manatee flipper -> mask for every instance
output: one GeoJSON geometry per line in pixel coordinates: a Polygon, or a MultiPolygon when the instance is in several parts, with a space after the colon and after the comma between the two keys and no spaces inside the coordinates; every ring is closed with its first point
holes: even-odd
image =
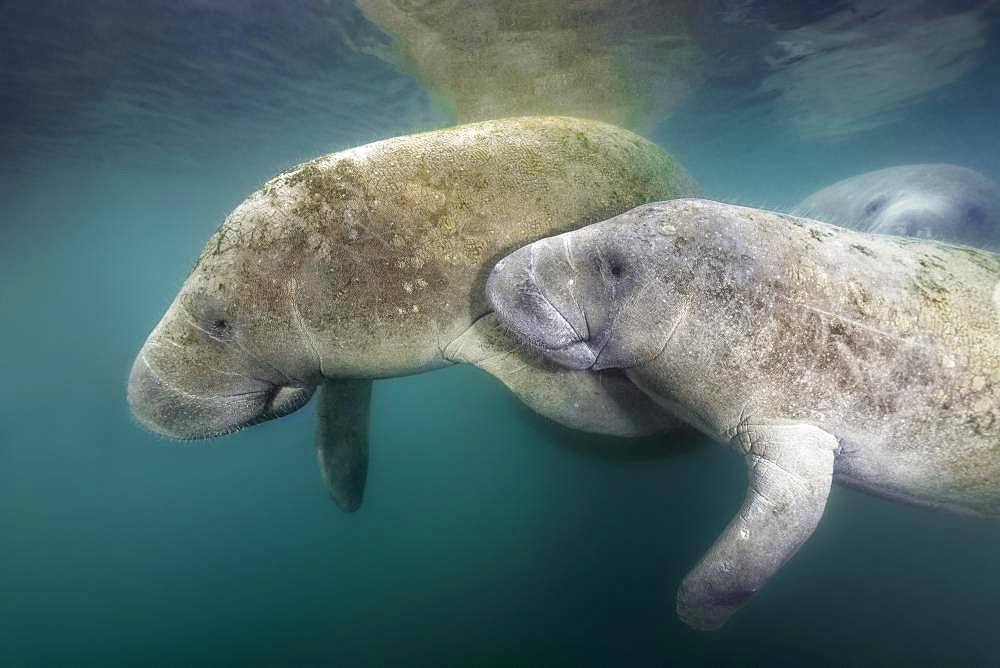
{"type": "Polygon", "coordinates": [[[686,624],[701,630],[713,630],[722,626],[733,612],[752,597],[783,564],[787,562],[811,534],[822,516],[831,486],[837,440],[832,435],[812,425],[797,424],[742,426],[732,443],[745,455],[748,471],[748,489],[742,508],[700,562],[678,588],[677,613],[686,624]]]}
{"type": "Polygon", "coordinates": [[[621,436],[644,436],[682,428],[684,424],[655,403],[618,370],[595,372],[566,369],[529,352],[498,325],[495,314],[491,312],[479,318],[464,332],[444,348],[444,357],[451,362],[473,364],[497,378],[523,402],[538,414],[571,428],[593,433],[621,436]]]}
{"type": "Polygon", "coordinates": [[[369,461],[369,447],[368,436],[372,379],[348,380],[333,380],[325,379],[318,390],[316,446],[319,464],[323,478],[333,499],[339,508],[348,512],[354,512],[361,506],[369,461]]]}

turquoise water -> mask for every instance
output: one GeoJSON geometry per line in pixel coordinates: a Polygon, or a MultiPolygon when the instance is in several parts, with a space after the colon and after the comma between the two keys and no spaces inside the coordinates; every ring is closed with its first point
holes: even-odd
{"type": "MultiPolygon", "coordinates": [[[[483,665],[993,665],[1000,654],[999,524],[893,504],[835,487],[819,531],[751,604],[716,634],[689,631],[673,615],[675,587],[731,517],[743,497],[743,463],[725,449],[680,438],[631,442],[570,432],[534,416],[493,379],[466,366],[375,383],[371,437],[374,454],[365,506],[353,516],[338,512],[326,496],[314,459],[312,408],[214,441],[181,446],[146,433],[130,419],[123,388],[135,352],[172,299],[202,245],[229,211],[273,173],[315,155],[455,121],[455,112],[425,78],[371,53],[393,43],[351,5],[303,2],[277,9],[259,2],[128,3],[105,0],[81,9],[66,3],[1,3],[6,41],[0,73],[0,296],[4,325],[0,333],[0,536],[0,665],[483,665]]],[[[679,158],[712,198],[780,208],[839,178],[893,164],[952,161],[1000,178],[1000,68],[996,6],[972,2],[932,11],[918,2],[906,17],[936,34],[937,43],[893,39],[873,9],[849,27],[863,42],[943,53],[943,64],[881,54],[845,67],[816,55],[774,63],[774,43],[821,20],[814,7],[790,18],[763,3],[733,2],[685,21],[704,53],[703,72],[669,114],[653,115],[645,132],[679,158]],[[844,72],[869,65],[884,97],[870,108],[844,72]],[[897,99],[885,93],[915,80],[935,82],[897,99]],[[842,103],[807,104],[821,90],[842,103]],[[973,46],[952,55],[950,40],[973,46]]]]}

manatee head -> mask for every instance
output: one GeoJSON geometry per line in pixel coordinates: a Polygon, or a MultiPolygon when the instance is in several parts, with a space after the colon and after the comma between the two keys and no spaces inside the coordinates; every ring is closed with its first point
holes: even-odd
{"type": "Polygon", "coordinates": [[[243,207],[237,209],[209,242],[173,302],[138,353],[127,385],[130,409],[144,426],[162,435],[182,440],[215,436],[293,412],[308,401],[319,380],[320,370],[295,302],[299,262],[293,257],[297,246],[278,240],[257,244],[249,239],[263,240],[268,234],[268,220],[243,207]]]}
{"type": "Polygon", "coordinates": [[[822,221],[872,233],[914,237],[963,244],[990,249],[1000,249],[1000,186],[984,175],[968,168],[945,164],[929,164],[892,167],[859,175],[834,184],[810,196],[795,208],[795,213],[822,221]]]}
{"type": "Polygon", "coordinates": [[[678,291],[663,288],[662,273],[673,260],[682,261],[682,257],[658,256],[662,243],[648,225],[640,225],[673,206],[668,202],[645,205],[608,220],[524,246],[497,262],[487,282],[488,298],[497,315],[498,321],[523,343],[561,366],[574,369],[628,368],[647,361],[661,351],[665,334],[677,316],[684,298],[678,291]]]}
{"type": "Polygon", "coordinates": [[[865,204],[861,213],[867,225],[867,232],[928,239],[962,239],[981,241],[987,234],[987,212],[981,203],[960,198],[955,192],[927,193],[916,190],[873,195],[865,204]]]}

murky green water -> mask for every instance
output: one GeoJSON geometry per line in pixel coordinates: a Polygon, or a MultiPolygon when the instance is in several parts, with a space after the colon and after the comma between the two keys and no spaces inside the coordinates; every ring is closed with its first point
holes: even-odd
{"type": "Polygon", "coordinates": [[[691,632],[673,616],[675,587],[727,522],[743,497],[743,464],[725,449],[684,436],[635,443],[573,432],[534,416],[495,380],[468,366],[376,382],[371,432],[374,455],[365,506],[349,516],[330,503],[314,462],[312,408],[214,441],[182,445],[158,439],[133,423],[124,399],[125,381],[136,350],[172,299],[202,245],[230,210],[275,172],[315,155],[461,120],[534,111],[587,114],[626,124],[669,149],[716,199],[782,209],[839,178],[894,164],[953,161],[1000,179],[998,16],[994,3],[812,3],[722,2],[698,9],[679,3],[637,3],[627,12],[585,2],[586,12],[539,3],[363,3],[366,14],[347,3],[101,2],[88,4],[0,2],[4,42],[0,49],[0,375],[0,665],[336,665],[340,666],[993,665],[1000,651],[995,628],[1000,617],[1000,524],[897,505],[836,487],[818,532],[756,599],[717,634],[691,632]],[[547,89],[538,78],[555,70],[567,75],[547,89]]]}

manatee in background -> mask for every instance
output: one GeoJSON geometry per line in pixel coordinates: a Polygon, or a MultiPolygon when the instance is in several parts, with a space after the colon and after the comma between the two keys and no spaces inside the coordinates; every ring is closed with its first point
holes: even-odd
{"type": "Polygon", "coordinates": [[[748,485],[743,507],[678,590],[678,612],[684,621],[702,630],[717,628],[768,581],[810,536],[822,516],[833,480],[900,501],[992,517],[1000,515],[1000,256],[987,251],[929,241],[868,234],[781,214],[706,201],[682,200],[644,205],[612,219],[530,244],[498,262],[486,287],[499,321],[524,343],[568,369],[621,370],[657,403],[746,458],[748,485]]]}
{"type": "Polygon", "coordinates": [[[385,140],[308,161],[271,179],[234,210],[207,243],[189,277],[137,356],[128,384],[128,399],[134,415],[152,431],[181,440],[216,436],[296,411],[319,387],[318,452],[323,474],[339,507],[353,511],[361,502],[368,461],[368,410],[372,379],[420,373],[458,362],[474,363],[499,379],[534,410],[571,428],[630,437],[658,432],[677,424],[618,373],[596,374],[566,370],[523,351],[497,327],[484,293],[485,278],[498,257],[533,240],[613,216],[641,203],[693,193],[695,186],[683,169],[654,144],[626,130],[598,122],[558,117],[530,117],[491,121],[385,140]]]}
{"type": "Polygon", "coordinates": [[[445,101],[460,122],[466,122],[528,114],[558,114],[591,118],[642,131],[651,130],[694,90],[703,78],[701,53],[691,32],[692,9],[688,0],[587,0],[583,2],[525,2],[521,0],[435,0],[431,2],[400,2],[396,0],[356,0],[356,5],[371,22],[393,37],[391,50],[368,50],[414,74],[439,100],[445,101]]]}
{"type": "Polygon", "coordinates": [[[1000,250],[1000,184],[971,169],[949,164],[924,164],[892,167],[867,173],[840,181],[809,196],[793,209],[792,214],[867,232],[916,237],[963,244],[995,251],[1000,250]]]}
{"type": "Polygon", "coordinates": [[[759,0],[583,0],[569,1],[479,0],[355,0],[363,15],[393,39],[390,48],[370,42],[358,50],[377,55],[414,75],[463,122],[526,114],[565,114],[602,120],[645,132],[660,124],[682,101],[708,87],[724,93],[711,103],[735,112],[761,94],[773,100],[773,121],[808,137],[841,137],[899,121],[913,103],[967,76],[984,56],[994,24],[992,0],[946,3],[936,0],[863,0],[859,2],[779,2],[759,0]]]}

